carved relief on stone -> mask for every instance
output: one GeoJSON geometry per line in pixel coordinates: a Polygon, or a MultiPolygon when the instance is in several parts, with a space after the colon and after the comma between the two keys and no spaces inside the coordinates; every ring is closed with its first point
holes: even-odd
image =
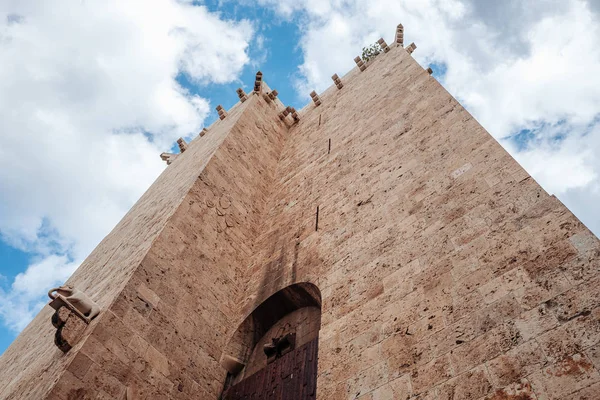
{"type": "Polygon", "coordinates": [[[52,315],[52,324],[57,330],[55,336],[55,343],[60,350],[66,353],[74,346],[91,320],[95,318],[100,312],[100,307],[84,293],[70,285],[66,285],[51,289],[48,293],[49,297],[53,300],[48,304],[57,311],[52,315]]]}
{"type": "Polygon", "coordinates": [[[218,217],[223,217],[218,219],[217,224],[217,232],[221,233],[224,229],[234,227],[237,221],[235,216],[233,215],[235,211],[235,207],[232,207],[231,199],[227,195],[223,195],[219,197],[215,196],[211,191],[206,197],[205,203],[208,208],[212,208],[218,217]]]}
{"type": "Polygon", "coordinates": [[[224,195],[219,198],[218,203],[216,210],[218,216],[223,217],[219,222],[218,231],[221,231],[225,229],[234,227],[237,221],[234,215],[235,207],[231,207],[232,205],[231,199],[228,196],[224,195]]]}
{"type": "Polygon", "coordinates": [[[223,197],[223,195],[219,200],[219,205],[221,209],[227,209],[230,207],[231,203],[231,202],[227,197],[223,197]]]}

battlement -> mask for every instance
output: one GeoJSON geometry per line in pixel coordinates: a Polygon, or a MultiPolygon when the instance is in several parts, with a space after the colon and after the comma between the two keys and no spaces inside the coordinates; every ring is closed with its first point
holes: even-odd
{"type": "MultiPolygon", "coordinates": [[[[219,119],[212,124],[208,128],[204,127],[198,136],[194,140],[205,136],[208,131],[220,121],[225,120],[229,113],[248,100],[249,96],[258,95],[262,95],[263,99],[268,103],[273,103],[277,110],[280,120],[284,121],[290,126],[299,121],[302,115],[310,110],[323,104],[324,98],[330,99],[335,87],[341,91],[344,87],[344,82],[347,83],[354,79],[358,79],[359,72],[364,72],[371,65],[383,57],[399,48],[403,49],[409,55],[413,53],[417,46],[413,42],[404,49],[404,29],[402,24],[399,24],[395,32],[395,42],[396,46],[389,47],[384,38],[380,38],[377,42],[383,52],[367,60],[363,60],[359,55],[353,59],[357,65],[340,78],[337,73],[332,76],[333,84],[330,86],[320,95],[314,90],[309,94],[313,104],[309,102],[299,111],[292,107],[284,105],[277,97],[279,93],[274,88],[272,91],[263,79],[263,74],[260,70],[256,74],[252,92],[248,95],[241,87],[236,90],[239,101],[229,110],[225,110],[221,104],[216,107],[219,119]]],[[[169,165],[176,159],[175,155],[168,153],[162,153],[161,158],[169,165]]],[[[429,66],[426,70],[430,75],[434,72],[429,66]]],[[[181,152],[185,151],[180,146],[181,152]]]]}

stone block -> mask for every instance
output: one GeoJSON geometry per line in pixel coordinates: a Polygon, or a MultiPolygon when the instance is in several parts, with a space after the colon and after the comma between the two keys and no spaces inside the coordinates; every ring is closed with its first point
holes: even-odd
{"type": "Polygon", "coordinates": [[[448,356],[441,356],[431,361],[416,368],[412,369],[411,375],[412,389],[414,393],[421,393],[426,391],[442,382],[446,381],[453,376],[449,358],[448,356]]]}
{"type": "Polygon", "coordinates": [[[544,367],[547,361],[539,345],[534,341],[530,341],[520,345],[504,354],[487,362],[487,368],[495,387],[504,387],[514,382],[518,382],[523,378],[544,367]]]}
{"type": "Polygon", "coordinates": [[[484,366],[482,366],[466,372],[440,385],[438,392],[438,399],[443,400],[465,399],[472,400],[478,399],[485,396],[491,392],[493,388],[484,366]]]}
{"type": "Polygon", "coordinates": [[[372,391],[383,384],[388,381],[388,370],[385,362],[381,362],[381,363],[360,372],[355,376],[349,379],[346,384],[347,388],[346,391],[347,395],[346,399],[354,399],[372,391]]]}
{"type": "Polygon", "coordinates": [[[600,381],[600,376],[589,360],[582,354],[576,353],[556,363],[546,367],[532,374],[528,379],[532,387],[538,398],[545,399],[562,399],[566,398],[571,394],[597,383],[600,381]]]}
{"type": "Polygon", "coordinates": [[[72,310],[69,310],[65,307],[60,307],[53,318],[53,323],[57,329],[56,330],[54,342],[59,349],[65,353],[69,351],[72,347],[76,345],[86,329],[88,325],[83,319],[72,310]]]}
{"type": "Polygon", "coordinates": [[[94,362],[87,356],[83,352],[79,352],[71,362],[67,369],[70,372],[78,379],[82,379],[85,375],[90,367],[94,362]]]}
{"type": "Polygon", "coordinates": [[[533,400],[537,398],[531,386],[531,385],[527,379],[523,379],[518,382],[513,383],[502,388],[494,390],[491,394],[485,397],[485,400],[533,400]]]}

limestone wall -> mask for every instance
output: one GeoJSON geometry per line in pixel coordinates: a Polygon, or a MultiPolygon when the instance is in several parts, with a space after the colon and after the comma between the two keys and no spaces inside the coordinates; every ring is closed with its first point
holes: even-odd
{"type": "MultiPolygon", "coordinates": [[[[57,398],[66,399],[76,390],[86,393],[102,393],[108,398],[122,398],[128,390],[132,398],[217,398],[222,390],[226,372],[219,364],[222,349],[238,324],[241,271],[253,251],[254,241],[284,137],[285,126],[276,116],[276,108],[257,96],[253,96],[243,104],[243,111],[208,164],[197,177],[192,187],[166,225],[110,310],[104,313],[104,320],[94,331],[53,391],[57,398]]],[[[180,163],[198,157],[202,143],[193,143],[167,170],[180,163]]]]}
{"type": "MultiPolygon", "coordinates": [[[[187,150],[170,165],[106,238],[97,247],[68,281],[87,293],[104,311],[88,328],[78,346],[65,355],[52,343],[55,330],[50,321],[53,310],[47,306],[43,309],[0,358],[0,399],[43,399],[68,367],[69,371],[54,390],[53,398],[66,398],[67,394],[82,387],[93,388],[100,386],[107,394],[121,393],[123,387],[97,364],[99,357],[108,357],[104,352],[94,356],[90,355],[99,348],[98,341],[109,347],[118,342],[131,344],[121,320],[126,307],[121,298],[131,293],[131,286],[140,283],[139,264],[149,265],[153,259],[148,253],[152,245],[164,245],[166,236],[174,240],[173,231],[178,229],[176,224],[186,212],[198,213],[202,207],[196,198],[199,191],[205,190],[210,185],[216,185],[215,193],[220,195],[230,188],[225,180],[233,174],[229,166],[240,163],[238,173],[250,175],[260,173],[247,168],[250,160],[230,154],[241,148],[247,152],[248,157],[276,157],[278,138],[245,139],[243,147],[235,148],[246,125],[235,124],[251,102],[246,102],[231,109],[227,118],[212,125],[206,135],[191,142],[187,150]],[[232,138],[222,144],[236,125],[236,139],[232,138]],[[206,167],[210,160],[216,167],[212,170],[206,167]],[[124,288],[126,289],[114,306],[115,301],[124,288]],[[105,344],[108,337],[117,339],[105,344]],[[255,146],[262,147],[260,156],[255,146]],[[93,332],[93,337],[86,342],[86,338],[93,332]],[[85,342],[85,349],[79,354],[85,342]]],[[[233,252],[234,242],[225,233],[217,239],[216,231],[210,243],[212,247],[211,260],[222,260],[214,270],[224,270],[233,280],[240,266],[233,267],[231,257],[215,257],[215,250],[233,252]]],[[[253,226],[256,212],[234,203],[227,211],[227,217],[218,217],[220,227],[232,218],[235,225],[253,226]]],[[[264,190],[264,184],[249,181],[244,196],[255,196],[251,192],[264,190]]],[[[145,301],[152,303],[158,300],[147,298],[151,287],[161,293],[152,282],[145,282],[146,287],[140,288],[145,301]]],[[[118,364],[114,359],[126,360],[127,356],[119,352],[120,348],[112,348],[113,354],[107,359],[118,364]]],[[[125,370],[119,370],[118,377],[129,376],[125,370]]],[[[234,198],[241,195],[234,188],[231,193],[234,198]]],[[[255,123],[251,128],[260,130],[260,123],[255,123]]],[[[168,254],[178,253],[172,245],[168,254]]],[[[203,255],[208,256],[209,248],[204,247],[203,255]]],[[[231,294],[236,294],[237,288],[231,287],[231,294]]],[[[185,276],[179,276],[180,282],[184,281],[185,276]]],[[[225,284],[217,286],[222,291],[225,284]]],[[[208,229],[215,229],[215,222],[208,229]]],[[[238,240],[239,246],[247,245],[238,240]]],[[[181,242],[175,245],[181,250],[181,242]]],[[[167,264],[160,267],[172,267],[167,264]]]]}
{"type": "Polygon", "coordinates": [[[356,68],[342,79],[343,89],[333,86],[320,97],[322,105],[309,104],[300,114],[300,121],[292,127],[278,166],[276,184],[255,257],[249,271],[252,280],[246,291],[248,309],[289,283],[311,281],[321,289],[323,302],[319,349],[318,399],[456,399],[503,398],[536,399],[592,398],[600,389],[599,283],[600,243],[557,199],[547,194],[502,148],[405,50],[396,46],[369,63],[363,73],[356,68]]]}

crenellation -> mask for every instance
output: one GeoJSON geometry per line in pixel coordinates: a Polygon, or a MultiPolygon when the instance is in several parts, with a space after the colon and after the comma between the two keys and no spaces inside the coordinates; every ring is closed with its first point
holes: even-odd
{"type": "Polygon", "coordinates": [[[227,113],[222,106],[223,105],[217,105],[216,109],[218,113],[220,120],[224,120],[226,118],[227,114],[227,113]]]}
{"type": "Polygon", "coordinates": [[[178,138],[180,139],[177,139],[177,143],[181,153],[185,152],[187,150],[188,146],[187,142],[182,138],[178,138]]]}
{"type": "Polygon", "coordinates": [[[244,92],[242,88],[238,88],[236,91],[236,94],[237,92],[239,98],[242,103],[246,101],[247,100],[247,96],[245,92],[244,92]]]}
{"type": "Polygon", "coordinates": [[[199,134],[200,138],[201,137],[205,136],[208,132],[208,129],[205,127],[204,127],[199,134]]]}
{"type": "Polygon", "coordinates": [[[388,53],[390,50],[389,46],[387,44],[383,38],[380,38],[377,42],[380,46],[384,52],[384,53],[388,53]]]}
{"type": "Polygon", "coordinates": [[[404,28],[402,24],[399,24],[396,29],[396,36],[395,41],[397,45],[397,46],[404,47],[404,28]]]}
{"type": "Polygon", "coordinates": [[[263,75],[261,71],[256,72],[256,76],[254,86],[254,92],[256,93],[260,93],[262,90],[262,77],[263,75]]]}
{"type": "Polygon", "coordinates": [[[332,77],[332,79],[334,82],[334,83],[338,89],[342,89],[343,88],[343,84],[340,79],[338,75],[336,74],[335,73],[332,77]]]}
{"type": "Polygon", "coordinates": [[[287,113],[291,115],[295,123],[299,121],[299,117],[294,107],[288,106],[286,109],[287,113]]]}
{"type": "Polygon", "coordinates": [[[415,43],[414,42],[412,43],[408,46],[407,45],[406,51],[410,54],[412,54],[417,47],[415,43]]]}
{"type": "Polygon", "coordinates": [[[310,96],[314,103],[317,108],[320,104],[321,106],[321,102],[320,98],[316,92],[316,91],[313,90],[310,94],[310,96]]]}
{"type": "Polygon", "coordinates": [[[279,113],[278,116],[280,120],[284,120],[290,112],[291,108],[291,107],[288,106],[279,113]]]}
{"type": "Polygon", "coordinates": [[[276,99],[278,94],[277,90],[274,89],[274,90],[267,92],[263,93],[263,97],[267,103],[270,103],[276,99]]]}
{"type": "Polygon", "coordinates": [[[361,60],[360,56],[358,56],[354,58],[354,60],[361,72],[365,70],[366,68],[366,66],[362,59],[361,60]]]}

